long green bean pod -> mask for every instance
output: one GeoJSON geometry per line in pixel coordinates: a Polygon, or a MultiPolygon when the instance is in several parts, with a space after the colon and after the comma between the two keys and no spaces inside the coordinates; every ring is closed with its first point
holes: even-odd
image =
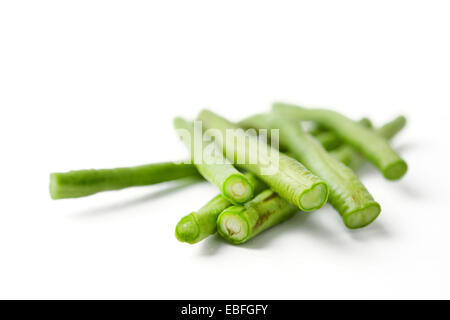
{"type": "Polygon", "coordinates": [[[50,195],[52,199],[76,198],[91,195],[102,191],[117,190],[129,187],[149,185],[170,181],[187,177],[200,176],[194,165],[187,163],[183,163],[164,162],[131,167],[118,168],[110,169],[93,169],[72,171],[61,173],[50,173],[50,195]]]}
{"type": "Polygon", "coordinates": [[[397,117],[391,121],[385,124],[381,127],[376,130],[377,133],[382,137],[388,140],[390,140],[399,132],[405,127],[407,121],[405,117],[403,116],[399,116],[397,117]]]}
{"type": "MultiPolygon", "coordinates": [[[[333,150],[342,145],[342,143],[338,136],[333,132],[325,129],[321,126],[316,126],[313,130],[307,131],[310,135],[314,136],[327,151],[333,150]]],[[[264,129],[271,125],[270,124],[267,114],[257,114],[244,119],[237,124],[246,129],[264,129]]],[[[371,127],[372,125],[369,119],[363,118],[358,122],[362,125],[367,127],[371,127]]],[[[283,145],[283,141],[280,141],[280,148],[287,149],[287,146],[283,145]]]]}
{"type": "Polygon", "coordinates": [[[330,131],[325,127],[318,123],[314,122],[313,122],[306,131],[313,136],[315,136],[315,137],[321,134],[322,133],[330,131]]]}
{"type": "MultiPolygon", "coordinates": [[[[364,157],[358,152],[354,148],[347,144],[339,144],[341,145],[332,150],[329,150],[331,156],[341,162],[355,171],[366,161],[364,157]]],[[[363,118],[358,122],[362,125],[367,128],[373,129],[373,125],[371,121],[367,118],[363,118]]]]}
{"type": "Polygon", "coordinates": [[[304,211],[312,211],[321,208],[326,202],[328,195],[328,186],[323,180],[314,175],[296,160],[281,153],[277,150],[260,141],[257,137],[247,134],[236,125],[208,110],[203,110],[198,117],[206,128],[218,130],[220,134],[215,135],[215,140],[222,149],[224,153],[238,165],[255,174],[268,185],[273,190],[288,201],[296,205],[304,211]],[[247,154],[251,159],[247,160],[247,154]],[[270,168],[266,173],[266,168],[270,168]]]}
{"type": "MultiPolygon", "coordinates": [[[[183,217],[178,223],[176,227],[175,234],[178,240],[182,242],[186,242],[192,244],[196,243],[215,233],[216,233],[216,222],[219,214],[227,208],[233,205],[228,199],[219,194],[198,210],[183,217]]],[[[258,179],[251,173],[245,173],[245,175],[254,186],[254,193],[258,194],[267,187],[263,182],[258,179]]]]}
{"type": "Polygon", "coordinates": [[[334,149],[338,147],[341,143],[340,139],[332,132],[330,131],[326,131],[328,132],[322,132],[315,136],[315,139],[319,141],[319,143],[323,146],[325,150],[329,151],[334,149]]]}
{"type": "MultiPolygon", "coordinates": [[[[365,159],[359,152],[349,145],[345,144],[330,152],[330,155],[334,158],[342,162],[355,171],[359,169],[365,161],[365,159]]],[[[399,116],[381,127],[374,130],[377,134],[387,140],[391,139],[399,132],[403,129],[406,124],[406,118],[403,116],[399,116]]]]}
{"type": "MultiPolygon", "coordinates": [[[[331,151],[342,145],[342,141],[339,138],[333,131],[328,131],[324,130],[313,136],[321,143],[321,144],[327,151],[331,151]]],[[[358,122],[362,125],[366,127],[371,127],[372,125],[369,119],[365,118],[363,118],[358,122]]]]}
{"type": "MultiPolygon", "coordinates": [[[[257,211],[251,210],[246,211],[245,207],[241,206],[234,207],[231,207],[223,212],[224,216],[223,218],[219,214],[218,223],[218,231],[224,238],[231,242],[236,244],[244,242],[257,234],[252,234],[247,231],[251,229],[247,226],[252,226],[252,223],[247,223],[247,221],[263,220],[264,214],[264,208],[257,211]],[[225,213],[231,218],[225,219],[225,213]],[[251,219],[248,217],[256,217],[256,218],[251,219]],[[252,236],[245,236],[249,234],[252,236]]],[[[272,219],[270,226],[274,226],[279,222],[283,221],[287,212],[292,208],[291,204],[283,200],[280,196],[275,194],[271,200],[278,203],[276,210],[272,211],[270,215],[272,219]]],[[[377,129],[378,134],[387,139],[391,138],[403,128],[405,124],[405,118],[401,116],[377,129]]],[[[264,198],[265,192],[270,194],[270,190],[267,190],[256,197],[250,202],[255,204],[260,198],[258,197],[264,198]]],[[[361,157],[356,150],[349,146],[353,156],[361,157]]],[[[347,145],[342,145],[341,149],[347,145]]],[[[260,232],[264,230],[259,230],[260,232]]]]}
{"type": "Polygon", "coordinates": [[[362,126],[339,113],[330,110],[320,109],[307,109],[291,105],[280,103],[276,103],[273,107],[274,111],[285,116],[298,119],[316,121],[334,131],[342,141],[354,147],[378,168],[387,179],[392,180],[400,179],[407,172],[407,164],[390,146],[386,140],[371,130],[362,126]]]}
{"type": "Polygon", "coordinates": [[[182,118],[178,117],[174,119],[174,125],[177,130],[185,130],[186,135],[180,135],[182,140],[190,150],[192,159],[195,166],[203,177],[218,187],[223,196],[233,203],[238,204],[244,203],[253,198],[253,194],[254,188],[250,181],[232,165],[230,161],[224,157],[222,153],[217,147],[214,142],[206,142],[203,138],[201,127],[199,134],[199,139],[195,140],[195,128],[193,122],[186,121],[182,118]],[[200,159],[195,158],[197,155],[201,157],[200,159]]]}
{"type": "Polygon", "coordinates": [[[339,212],[345,224],[349,228],[360,228],[366,226],[376,219],[381,210],[380,206],[373,198],[353,171],[340,162],[333,158],[328,153],[316,139],[302,129],[303,128],[294,121],[272,114],[267,114],[268,129],[280,128],[280,139],[292,155],[314,174],[322,178],[329,185],[329,196],[328,200],[333,207],[339,212]]]}
{"type": "Polygon", "coordinates": [[[263,231],[293,216],[298,209],[295,205],[291,204],[282,198],[273,191],[269,190],[265,190],[249,202],[242,206],[232,206],[224,210],[219,216],[217,220],[217,230],[222,237],[234,244],[240,244],[247,241],[263,231]]]}

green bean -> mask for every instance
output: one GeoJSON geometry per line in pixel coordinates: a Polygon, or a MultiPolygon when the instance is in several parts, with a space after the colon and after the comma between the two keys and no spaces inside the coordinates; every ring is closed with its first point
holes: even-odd
{"type": "Polygon", "coordinates": [[[198,146],[195,140],[195,128],[193,123],[178,117],[174,121],[175,128],[179,130],[186,130],[187,135],[181,135],[180,137],[190,150],[193,162],[197,169],[204,178],[217,186],[224,197],[234,204],[239,204],[244,203],[253,198],[253,186],[249,180],[233,166],[229,160],[224,157],[220,150],[215,150],[217,147],[214,142],[209,142],[204,141],[200,127],[198,146]],[[197,159],[197,154],[202,159],[197,159]],[[199,150],[199,154],[195,153],[199,150]]]}
{"type": "Polygon", "coordinates": [[[341,142],[337,136],[332,132],[328,131],[329,132],[322,132],[314,137],[314,138],[318,140],[325,150],[329,151],[334,149],[338,147],[341,143],[341,142]]]}
{"type": "Polygon", "coordinates": [[[344,144],[334,150],[330,151],[330,156],[342,163],[348,167],[356,171],[352,164],[353,160],[354,162],[356,158],[358,158],[357,162],[365,161],[365,160],[354,148],[349,146],[349,145],[344,144]]]}
{"type": "Polygon", "coordinates": [[[336,112],[330,110],[318,109],[307,109],[287,104],[277,103],[272,107],[277,113],[282,114],[291,118],[316,121],[334,131],[342,141],[352,146],[362,154],[378,168],[387,179],[392,180],[400,179],[407,172],[407,164],[389,145],[387,141],[369,129],[364,127],[359,124],[336,112]]]}
{"type": "MultiPolygon", "coordinates": [[[[330,151],[335,149],[341,145],[342,145],[342,141],[339,138],[334,132],[330,131],[322,130],[322,131],[315,135],[313,135],[321,144],[327,151],[330,151]]],[[[365,118],[363,118],[358,122],[361,124],[366,127],[371,127],[371,123],[369,119],[365,118]]]]}
{"type": "MultiPolygon", "coordinates": [[[[352,147],[345,144],[330,152],[331,156],[345,164],[355,171],[359,169],[365,161],[365,158],[356,150],[352,147]]],[[[375,130],[377,134],[387,140],[391,139],[400,131],[401,131],[406,124],[406,119],[404,116],[400,116],[387,123],[381,127],[375,130]]]]}
{"type": "MultiPolygon", "coordinates": [[[[176,227],[175,234],[178,240],[182,242],[186,242],[192,244],[196,243],[215,233],[216,233],[216,223],[218,215],[227,208],[233,205],[229,200],[221,195],[217,195],[197,211],[184,216],[178,223],[176,227]]],[[[263,182],[258,179],[251,173],[246,173],[245,176],[251,181],[255,188],[255,194],[258,194],[267,187],[263,182]]]]}
{"type": "MultiPolygon", "coordinates": [[[[341,162],[355,171],[365,162],[365,158],[358,152],[354,148],[347,144],[341,144],[340,146],[330,151],[330,155],[337,160],[341,162]]],[[[363,118],[358,122],[362,125],[367,128],[373,129],[373,125],[369,119],[363,118]]]]}
{"type": "MultiPolygon", "coordinates": [[[[327,151],[333,150],[342,145],[341,141],[335,133],[331,131],[328,131],[321,126],[315,126],[313,130],[308,131],[308,133],[315,137],[327,151]]],[[[266,114],[256,114],[241,121],[237,124],[240,126],[247,129],[253,128],[254,129],[263,129],[267,128],[270,124],[266,114]]],[[[369,119],[363,118],[358,122],[367,127],[371,127],[372,125],[369,119]]],[[[287,146],[283,145],[283,141],[280,141],[280,149],[286,150],[287,146]]]]}
{"type": "Polygon", "coordinates": [[[360,181],[355,173],[343,164],[330,156],[329,154],[316,139],[302,129],[303,128],[294,121],[272,114],[267,114],[268,129],[280,128],[280,140],[288,149],[290,153],[308,169],[314,174],[320,177],[328,184],[329,190],[329,196],[328,200],[333,207],[339,212],[345,224],[349,228],[360,228],[366,226],[376,219],[381,210],[380,206],[360,181]]]}
{"type": "Polygon", "coordinates": [[[218,130],[220,134],[215,136],[217,142],[227,156],[240,166],[256,175],[281,196],[291,203],[295,204],[304,211],[312,211],[321,208],[326,202],[328,195],[328,188],[325,182],[321,179],[314,175],[296,160],[281,153],[258,140],[258,138],[247,134],[236,125],[217,115],[209,111],[203,110],[198,117],[206,128],[218,130]],[[242,161],[248,155],[254,159],[242,161]]]}
{"type": "Polygon", "coordinates": [[[384,138],[388,140],[390,140],[400,131],[405,127],[407,121],[405,117],[403,116],[399,116],[397,117],[391,121],[383,125],[383,126],[376,130],[378,134],[379,135],[384,138]]]}
{"type": "Polygon", "coordinates": [[[306,131],[313,136],[315,136],[315,137],[321,134],[322,133],[330,131],[325,127],[321,125],[318,123],[313,123],[306,131]]]}
{"type": "Polygon", "coordinates": [[[263,231],[293,216],[298,209],[295,205],[291,204],[282,198],[273,191],[269,190],[265,190],[249,202],[242,206],[232,206],[224,210],[219,216],[217,220],[217,229],[219,234],[228,241],[234,244],[240,244],[247,241],[263,231]]]}
{"type": "Polygon", "coordinates": [[[131,167],[118,168],[110,169],[93,169],[72,171],[61,173],[50,173],[50,194],[52,199],[76,198],[91,195],[102,191],[117,190],[129,187],[149,185],[170,181],[187,177],[199,177],[199,174],[194,165],[187,163],[183,163],[164,162],[131,167]]]}
{"type": "MultiPolygon", "coordinates": [[[[219,233],[227,240],[236,244],[245,242],[257,234],[252,232],[252,226],[257,225],[254,221],[266,221],[266,213],[272,219],[271,223],[265,224],[266,228],[258,230],[258,234],[270,226],[273,226],[282,221],[290,217],[290,210],[294,210],[291,204],[285,201],[278,194],[271,194],[271,199],[272,203],[277,203],[276,209],[271,211],[273,206],[267,206],[261,205],[258,210],[254,210],[255,205],[250,205],[231,207],[226,210],[219,216],[217,224],[219,233]]],[[[405,118],[401,116],[392,121],[377,129],[377,133],[387,139],[391,138],[402,129],[405,124],[405,118]]],[[[271,191],[267,190],[253,199],[250,203],[261,203],[260,199],[266,199],[271,191]]],[[[359,156],[357,151],[350,147],[353,156],[359,156]]],[[[347,145],[342,145],[341,149],[347,145]]]]}

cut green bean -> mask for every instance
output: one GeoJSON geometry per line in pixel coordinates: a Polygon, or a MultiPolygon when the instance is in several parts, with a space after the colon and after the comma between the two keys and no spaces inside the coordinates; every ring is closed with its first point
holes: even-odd
{"type": "Polygon", "coordinates": [[[118,168],[110,169],[93,169],[72,171],[61,173],[50,173],[50,195],[52,199],[76,198],[91,195],[99,192],[106,191],[123,189],[129,187],[150,185],[193,176],[198,177],[200,176],[194,165],[187,163],[183,163],[164,162],[131,167],[118,168]]]}
{"type": "MultiPolygon", "coordinates": [[[[354,149],[354,148],[344,144],[334,150],[330,151],[330,156],[342,163],[348,167],[356,171],[352,164],[356,157],[365,159],[354,149]]],[[[359,159],[358,162],[360,162],[359,159]]]]}
{"type": "Polygon", "coordinates": [[[314,121],[310,126],[306,128],[306,131],[313,136],[317,136],[321,134],[321,133],[328,132],[329,130],[323,126],[318,123],[314,123],[314,121]]]}
{"type": "Polygon", "coordinates": [[[271,129],[280,128],[280,139],[292,155],[314,174],[320,177],[328,184],[329,190],[329,196],[328,200],[333,207],[338,211],[347,227],[352,229],[364,227],[374,221],[381,211],[380,205],[376,202],[371,195],[360,181],[355,173],[343,164],[330,156],[329,154],[316,139],[302,129],[303,128],[294,121],[272,114],[266,115],[269,126],[267,129],[271,129]]]}
{"type": "Polygon", "coordinates": [[[319,134],[315,136],[315,137],[324,148],[325,150],[329,151],[334,149],[338,147],[341,143],[340,139],[332,132],[328,131],[329,132],[322,132],[319,134]]]}
{"type": "Polygon", "coordinates": [[[405,117],[403,116],[399,116],[387,123],[375,131],[380,135],[380,136],[388,140],[390,140],[399,132],[405,127],[407,121],[405,117]]]}
{"type": "MultiPolygon", "coordinates": [[[[330,131],[322,130],[322,131],[315,135],[314,136],[321,144],[327,151],[331,151],[342,145],[342,142],[336,134],[332,131],[330,131]]],[[[369,119],[365,118],[363,118],[358,122],[362,125],[366,127],[371,127],[371,123],[369,119]]]]}
{"type": "Polygon", "coordinates": [[[323,180],[314,175],[296,160],[281,153],[277,150],[260,141],[257,137],[247,134],[236,125],[219,116],[208,110],[203,110],[198,117],[206,128],[218,130],[220,134],[215,135],[215,140],[222,149],[224,153],[238,165],[255,174],[268,185],[273,190],[288,201],[296,205],[304,211],[312,211],[321,208],[326,202],[328,195],[328,186],[323,180]]]}
{"type": "Polygon", "coordinates": [[[192,159],[195,166],[203,177],[218,187],[221,193],[230,201],[235,204],[239,204],[244,203],[253,198],[253,186],[249,180],[233,166],[229,160],[224,157],[221,151],[217,149],[214,142],[206,142],[203,138],[201,128],[199,133],[200,135],[198,141],[195,141],[195,128],[193,123],[177,117],[174,121],[175,128],[179,130],[186,130],[187,135],[180,136],[190,150],[192,159]],[[197,149],[199,152],[200,159],[196,158],[197,149]]]}
{"type": "MultiPolygon", "coordinates": [[[[354,148],[347,144],[342,144],[337,148],[330,151],[330,155],[337,160],[341,162],[355,171],[366,161],[364,157],[358,152],[354,148]]],[[[373,126],[370,120],[365,117],[358,122],[362,125],[367,128],[373,129],[373,126]]]]}
{"type": "MultiPolygon", "coordinates": [[[[186,242],[192,244],[196,243],[215,233],[216,233],[216,224],[218,215],[227,208],[233,205],[229,200],[221,195],[218,195],[211,200],[197,211],[184,216],[178,223],[176,227],[175,234],[178,240],[182,242],[186,242]]],[[[255,194],[258,194],[267,187],[263,182],[258,179],[251,173],[246,173],[245,175],[254,186],[255,194]]]]}
{"type": "Polygon", "coordinates": [[[290,118],[295,118],[301,120],[306,120],[315,121],[334,131],[342,141],[354,147],[378,168],[387,179],[392,180],[400,179],[407,172],[407,164],[389,145],[387,141],[371,130],[362,126],[339,113],[330,110],[320,109],[307,109],[287,104],[277,103],[273,107],[274,111],[290,118]]]}
{"type": "MultiPolygon", "coordinates": [[[[334,158],[342,162],[355,171],[359,169],[365,161],[365,158],[356,150],[352,147],[345,144],[330,152],[330,155],[334,158]]],[[[406,119],[404,116],[400,116],[387,123],[381,127],[375,130],[377,134],[387,140],[391,139],[399,132],[403,129],[406,124],[406,119]]]]}
{"type": "Polygon", "coordinates": [[[219,216],[217,220],[217,229],[220,235],[225,239],[234,244],[240,244],[247,241],[263,231],[292,217],[298,209],[295,205],[291,204],[282,198],[273,191],[269,190],[265,190],[257,196],[251,201],[242,206],[232,206],[224,210],[219,216]]]}
{"type": "MultiPolygon", "coordinates": [[[[230,207],[221,214],[218,219],[218,231],[224,238],[232,243],[237,244],[245,242],[257,234],[258,233],[252,233],[252,226],[255,225],[254,221],[260,221],[264,219],[264,212],[270,211],[263,208],[256,211],[252,209],[246,210],[246,206],[238,206],[234,207],[230,207]]],[[[292,209],[292,205],[284,200],[279,195],[273,194],[271,201],[277,202],[277,209],[269,213],[272,221],[269,226],[274,226],[285,219],[287,212],[292,209]]],[[[387,139],[391,138],[402,129],[405,123],[405,117],[399,117],[377,130],[378,134],[387,139]]],[[[254,203],[258,202],[260,198],[266,198],[265,194],[269,195],[271,191],[267,190],[256,197],[249,203],[245,205],[250,207],[250,203],[254,203]]],[[[353,152],[353,154],[358,156],[358,152],[351,147],[350,148],[353,152]]],[[[264,230],[256,230],[260,232],[264,230]]],[[[347,146],[343,145],[340,148],[347,146]]]]}
{"type": "Polygon", "coordinates": [[[373,125],[370,119],[364,117],[362,118],[357,122],[361,125],[367,128],[373,128],[373,125]]]}
{"type": "MultiPolygon", "coordinates": [[[[342,145],[342,142],[336,134],[332,131],[321,129],[321,131],[317,133],[314,130],[312,133],[308,131],[308,133],[314,136],[327,151],[330,151],[335,149],[341,145],[342,145]]],[[[372,124],[369,119],[365,118],[363,118],[358,122],[361,124],[366,127],[370,127],[373,125],[372,124]]]]}
{"type": "MultiPolygon", "coordinates": [[[[338,136],[332,131],[328,131],[321,126],[315,126],[314,130],[306,131],[310,134],[316,138],[327,151],[333,150],[342,145],[342,143],[338,136]]],[[[238,123],[238,125],[246,129],[264,129],[270,126],[269,119],[267,118],[267,114],[257,114],[243,120],[238,123]]],[[[358,122],[367,127],[371,127],[371,123],[369,119],[363,118],[358,122]]],[[[280,141],[280,149],[282,148],[286,150],[287,146],[283,145],[283,141],[280,141]]]]}

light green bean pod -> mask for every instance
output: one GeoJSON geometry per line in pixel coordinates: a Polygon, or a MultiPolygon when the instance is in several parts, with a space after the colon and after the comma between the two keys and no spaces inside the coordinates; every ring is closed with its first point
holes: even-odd
{"type": "MultiPolygon", "coordinates": [[[[186,242],[192,244],[196,243],[215,233],[216,233],[216,223],[218,215],[224,211],[227,208],[233,205],[228,199],[221,195],[218,195],[211,200],[198,210],[183,217],[178,223],[176,227],[175,234],[178,240],[182,242],[186,242]]],[[[251,173],[246,173],[244,174],[254,186],[254,193],[258,194],[267,187],[263,182],[258,179],[251,173]]]]}
{"type": "Polygon", "coordinates": [[[345,224],[348,228],[360,228],[366,226],[376,219],[381,210],[380,206],[373,198],[353,171],[340,162],[333,158],[328,153],[316,139],[302,129],[302,128],[297,122],[272,114],[265,114],[268,129],[280,128],[280,139],[292,155],[314,174],[322,178],[327,184],[329,188],[329,196],[328,200],[333,207],[337,210],[342,217],[345,224]]]}
{"type": "Polygon", "coordinates": [[[220,235],[225,239],[234,244],[240,244],[247,241],[263,231],[288,219],[294,215],[299,210],[296,206],[288,202],[282,198],[273,191],[269,190],[265,190],[257,196],[251,201],[242,206],[232,206],[224,210],[219,216],[217,220],[217,229],[220,235]]]}
{"type": "Polygon", "coordinates": [[[189,177],[201,177],[194,165],[187,163],[164,162],[131,167],[107,169],[92,169],[71,171],[62,173],[50,173],[50,196],[54,199],[75,198],[82,197],[105,191],[124,189],[130,187],[150,185],[174,180],[189,177]]]}
{"type": "MultiPolygon", "coordinates": [[[[359,169],[363,165],[366,160],[356,149],[349,145],[345,144],[330,152],[330,155],[334,158],[340,161],[355,171],[359,169]]],[[[374,131],[380,136],[387,140],[391,139],[399,132],[403,129],[406,124],[406,118],[403,116],[399,116],[374,131]]]]}
{"type": "Polygon", "coordinates": [[[200,136],[196,141],[195,128],[193,123],[178,117],[174,121],[175,128],[179,130],[185,130],[185,132],[179,132],[181,138],[190,150],[193,162],[202,176],[209,181],[218,187],[223,196],[233,203],[236,204],[244,203],[253,198],[254,188],[250,181],[232,165],[230,161],[224,157],[222,153],[216,146],[214,142],[206,142],[203,138],[201,127],[199,132],[200,136]]]}
{"type": "Polygon", "coordinates": [[[281,103],[277,103],[273,105],[273,110],[278,113],[287,117],[302,120],[316,121],[331,130],[335,132],[342,141],[352,146],[362,154],[380,170],[386,179],[393,180],[400,179],[407,172],[407,163],[389,146],[388,142],[373,131],[349,119],[341,114],[334,111],[322,109],[308,109],[281,103]]]}
{"type": "MultiPolygon", "coordinates": [[[[279,195],[273,194],[271,190],[266,190],[250,202],[244,206],[239,206],[231,207],[224,211],[219,217],[217,222],[219,233],[227,240],[235,244],[244,243],[262,231],[279,223],[290,217],[295,208],[289,203],[283,200],[279,195]],[[249,203],[260,203],[259,210],[250,209],[246,210],[247,206],[255,207],[249,203]],[[277,205],[264,205],[264,200],[270,197],[272,202],[277,205]],[[264,222],[267,212],[271,218],[270,222],[264,222]],[[255,221],[263,221],[256,227],[255,221]],[[278,209],[271,210],[274,206],[278,209]]],[[[378,134],[388,139],[392,138],[396,134],[404,127],[406,121],[404,117],[400,116],[377,130],[378,134]]],[[[357,151],[350,147],[353,152],[353,156],[359,156],[357,151]]],[[[346,147],[344,144],[340,148],[346,147]]]]}
{"type": "Polygon", "coordinates": [[[218,130],[220,134],[215,136],[215,140],[223,150],[227,157],[233,160],[236,165],[240,166],[256,175],[262,180],[273,190],[288,201],[296,205],[303,211],[312,211],[321,208],[326,202],[328,195],[328,188],[325,182],[321,179],[314,175],[296,160],[261,142],[254,136],[247,134],[236,125],[208,110],[203,110],[197,118],[202,121],[205,128],[218,130]],[[238,138],[230,142],[230,136],[238,138]]]}

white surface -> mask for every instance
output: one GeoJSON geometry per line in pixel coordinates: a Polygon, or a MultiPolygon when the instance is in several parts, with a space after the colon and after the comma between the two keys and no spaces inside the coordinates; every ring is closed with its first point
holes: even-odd
{"type": "Polygon", "coordinates": [[[0,135],[1,139],[0,276],[0,298],[416,298],[450,298],[449,253],[450,228],[448,155],[450,89],[449,1],[224,1],[88,1],[1,1],[0,6],[0,135]],[[174,227],[181,216],[198,208],[217,192],[207,184],[169,191],[176,183],[101,194],[82,199],[51,201],[48,194],[48,173],[73,169],[125,166],[181,158],[187,152],[175,136],[171,121],[175,114],[193,118],[200,108],[209,107],[234,120],[266,109],[276,100],[335,108],[352,117],[370,116],[377,125],[401,113],[408,115],[409,126],[393,143],[409,163],[409,174],[399,182],[387,182],[372,168],[363,169],[362,178],[384,209],[376,223],[359,231],[346,230],[337,213],[328,207],[308,216],[301,215],[237,248],[213,237],[195,246],[179,243],[174,236],[174,227]]]}

